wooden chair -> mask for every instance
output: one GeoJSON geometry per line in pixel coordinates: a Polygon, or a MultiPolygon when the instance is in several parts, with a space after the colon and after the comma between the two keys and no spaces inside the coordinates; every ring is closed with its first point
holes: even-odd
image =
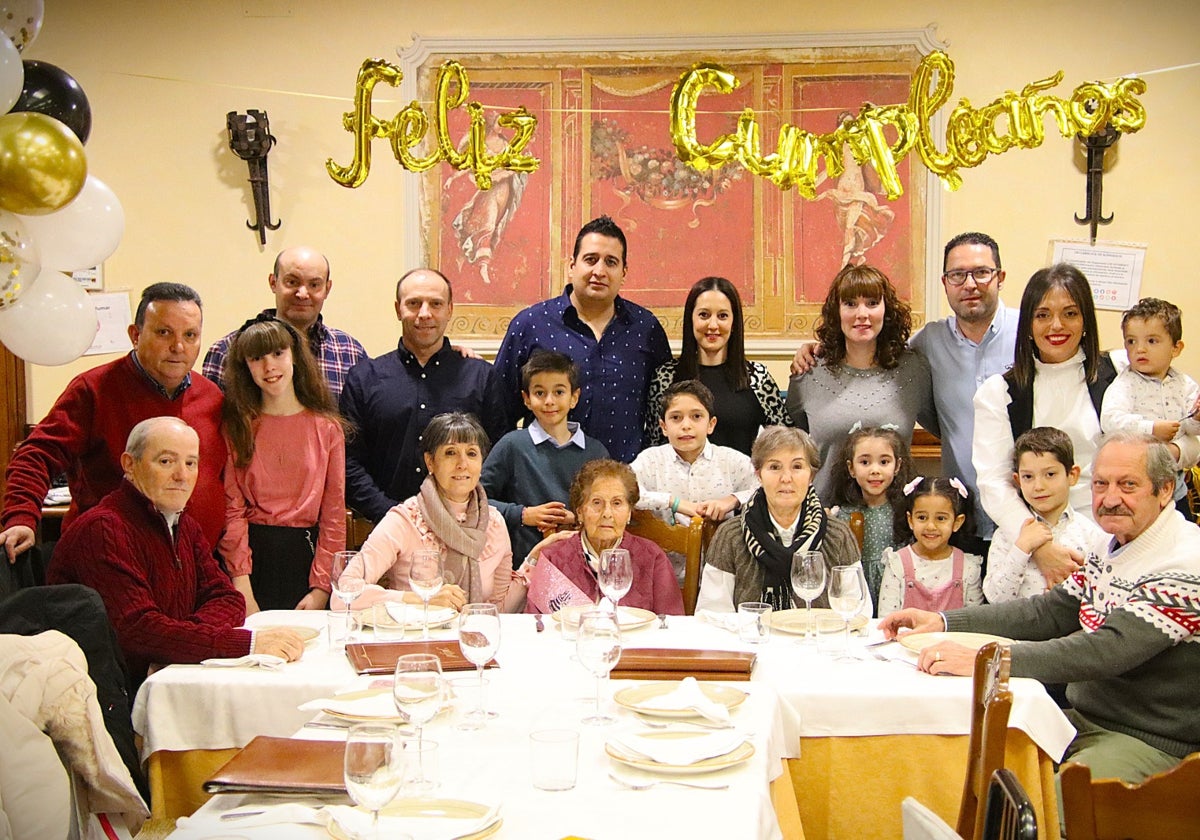
{"type": "Polygon", "coordinates": [[[849,515],[848,525],[852,533],[855,538],[861,555],[863,549],[865,537],[865,515],[860,511],[854,511],[849,515]]]}
{"type": "Polygon", "coordinates": [[[686,615],[693,615],[698,597],[702,553],[716,527],[699,516],[695,516],[688,525],[668,524],[649,511],[636,509],[628,530],[635,535],[655,542],[666,552],[677,552],[685,557],[685,573],[682,590],[686,615]]]}
{"type": "Polygon", "coordinates": [[[1200,752],[1192,754],[1176,767],[1150,777],[1139,784],[1130,784],[1118,779],[1092,780],[1090,767],[1069,761],[1059,770],[1066,835],[1071,840],[1147,840],[1200,838],[1200,752]]]}
{"type": "Polygon", "coordinates": [[[1012,772],[1002,768],[992,773],[988,789],[982,835],[983,840],[1038,840],[1039,835],[1035,809],[1026,792],[1012,772]]]}
{"type": "Polygon", "coordinates": [[[351,509],[346,510],[346,550],[354,551],[359,550],[368,537],[374,526],[370,520],[357,516],[351,509]]]}
{"type": "Polygon", "coordinates": [[[987,790],[993,773],[1004,765],[1008,720],[1012,704],[1012,695],[1008,685],[1010,669],[1010,652],[1008,646],[993,642],[982,647],[976,654],[973,677],[972,716],[969,742],[968,765],[956,828],[957,833],[966,840],[982,840],[987,790]]]}

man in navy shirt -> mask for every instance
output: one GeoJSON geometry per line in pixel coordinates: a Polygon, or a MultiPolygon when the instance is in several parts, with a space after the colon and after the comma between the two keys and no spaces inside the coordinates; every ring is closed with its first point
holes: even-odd
{"type": "Polygon", "coordinates": [[[395,310],[403,331],[397,350],[376,358],[364,360],[350,369],[340,399],[340,410],[356,431],[348,437],[346,448],[346,502],[350,507],[373,522],[379,522],[392,506],[416,494],[427,473],[420,452],[420,440],[426,425],[436,415],[453,410],[475,413],[494,444],[510,427],[501,378],[492,366],[480,358],[464,358],[444,337],[453,309],[451,282],[437,270],[421,268],[406,273],[397,284],[395,310]]]}
{"type": "Polygon", "coordinates": [[[665,331],[651,312],[618,296],[627,271],[625,234],[609,216],[602,216],[586,224],[578,233],[568,271],[568,282],[561,296],[527,307],[512,320],[496,357],[496,368],[502,375],[510,417],[532,419],[520,397],[520,370],[536,348],[562,352],[572,358],[580,369],[581,397],[570,418],[580,423],[585,433],[599,439],[615,459],[630,463],[640,450],[647,391],[654,370],[671,356],[665,331]]]}

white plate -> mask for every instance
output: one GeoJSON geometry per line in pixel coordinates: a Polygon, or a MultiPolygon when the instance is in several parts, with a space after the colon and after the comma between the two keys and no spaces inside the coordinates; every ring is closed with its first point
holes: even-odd
{"type": "MultiPolygon", "coordinates": [[[[488,814],[490,808],[482,804],[463,800],[431,798],[399,798],[386,805],[380,812],[382,836],[386,836],[388,828],[386,822],[389,817],[401,819],[441,819],[480,820],[488,814]]],[[[482,840],[495,834],[501,827],[503,821],[498,815],[494,822],[479,831],[455,838],[455,840],[482,840]]],[[[354,840],[335,822],[329,825],[328,833],[337,840],[354,840]]],[[[371,812],[358,807],[366,816],[371,812]]]]}
{"type": "Polygon", "coordinates": [[[965,632],[932,632],[901,635],[896,640],[904,647],[915,652],[919,652],[928,646],[944,641],[953,642],[977,650],[989,643],[996,642],[1007,644],[1013,644],[1014,640],[1007,638],[988,634],[965,632]]]}
{"type": "MultiPolygon", "coordinates": [[[[657,615],[650,611],[638,608],[619,606],[617,612],[619,628],[623,631],[630,631],[648,626],[657,620],[657,615]]],[[[568,606],[552,614],[553,620],[561,624],[565,619],[569,625],[578,625],[579,617],[582,613],[598,609],[595,605],[568,606]]]]}
{"type": "MultiPolygon", "coordinates": [[[[380,610],[369,608],[358,611],[357,614],[364,627],[378,626],[387,629],[401,629],[401,623],[379,602],[380,610]]],[[[421,629],[424,623],[424,605],[405,604],[403,628],[407,630],[412,629],[421,629]]],[[[430,607],[430,628],[443,627],[453,622],[458,616],[458,612],[451,607],[430,607]]]]}
{"type": "MultiPolygon", "coordinates": [[[[806,634],[810,623],[815,624],[825,618],[831,617],[841,622],[841,616],[829,609],[823,608],[815,608],[811,610],[812,616],[811,620],[807,617],[805,609],[789,609],[771,613],[768,618],[768,622],[771,628],[784,633],[801,635],[806,634]]],[[[869,620],[867,616],[859,614],[851,618],[850,623],[851,630],[857,630],[866,626],[869,620]]]]}
{"type": "MultiPolygon", "coordinates": [[[[645,701],[664,696],[673,692],[679,687],[679,682],[653,682],[623,688],[614,694],[613,699],[618,705],[642,715],[669,718],[702,717],[693,709],[667,709],[644,706],[645,701]]],[[[710,701],[723,705],[731,711],[745,701],[747,693],[739,689],[723,684],[699,682],[700,689],[710,701]]]]}
{"type": "MultiPolygon", "coordinates": [[[[605,750],[609,757],[620,764],[653,773],[673,775],[699,775],[729,768],[743,763],[753,756],[755,751],[752,743],[744,742],[726,754],[705,759],[691,764],[679,765],[658,762],[645,757],[627,753],[617,745],[605,742],[605,750]]],[[[668,739],[672,738],[705,737],[704,733],[697,733],[670,731],[647,733],[641,737],[668,739]]]]}

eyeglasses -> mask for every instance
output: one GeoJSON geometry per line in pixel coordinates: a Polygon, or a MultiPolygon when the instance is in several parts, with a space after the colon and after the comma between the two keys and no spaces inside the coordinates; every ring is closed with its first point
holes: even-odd
{"type": "Polygon", "coordinates": [[[1000,270],[996,268],[984,267],[978,267],[967,270],[954,270],[944,273],[942,277],[946,282],[955,287],[963,285],[968,277],[972,278],[977,285],[987,285],[1000,270]]]}

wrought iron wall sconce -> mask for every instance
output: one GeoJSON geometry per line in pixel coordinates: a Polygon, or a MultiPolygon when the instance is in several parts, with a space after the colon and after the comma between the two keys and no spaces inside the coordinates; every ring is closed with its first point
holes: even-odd
{"type": "Polygon", "coordinates": [[[227,126],[230,148],[239,157],[247,162],[256,216],[254,223],[247,221],[247,228],[258,231],[261,244],[266,245],[266,230],[275,230],[280,227],[281,221],[271,222],[268,182],[267,154],[276,142],[276,138],[270,134],[267,113],[250,109],[244,115],[233,112],[227,112],[227,126]]]}
{"type": "Polygon", "coordinates": [[[1087,185],[1085,214],[1081,218],[1078,214],[1074,216],[1076,223],[1090,226],[1090,244],[1095,245],[1098,225],[1109,225],[1115,217],[1111,213],[1107,216],[1103,215],[1102,196],[1102,182],[1104,171],[1104,157],[1107,150],[1116,144],[1121,134],[1110,124],[1105,127],[1105,132],[1086,137],[1076,134],[1077,139],[1086,150],[1086,173],[1087,185]]]}

